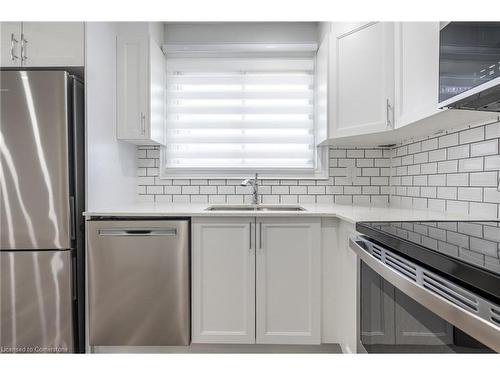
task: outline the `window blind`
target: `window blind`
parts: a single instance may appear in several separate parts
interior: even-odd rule
[[[315,168],[314,115],[314,57],[253,57],[223,58],[219,57],[189,58],[173,57],[167,59],[167,143],[163,153],[163,162],[167,170],[202,171],[206,170],[233,171],[249,170],[258,172],[291,170],[298,171],[311,170]]]

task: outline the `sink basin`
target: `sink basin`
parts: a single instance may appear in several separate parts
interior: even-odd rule
[[[246,204],[248,205],[241,204],[243,205],[211,205],[204,210],[211,211],[306,211],[303,207],[296,205],[254,205]]]

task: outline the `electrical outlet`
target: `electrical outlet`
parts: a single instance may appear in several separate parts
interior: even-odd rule
[[[346,168],[346,176],[348,180],[348,183],[352,185],[354,182],[355,177],[357,177],[360,168],[354,167],[356,166],[351,166]]]

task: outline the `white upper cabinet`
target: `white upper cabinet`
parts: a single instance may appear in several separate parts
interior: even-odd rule
[[[315,112],[316,122],[315,126],[316,132],[316,145],[324,141],[328,138],[328,113],[329,67],[330,39],[330,23],[323,23],[321,26],[323,31],[320,37],[320,41],[316,56],[316,67],[315,82],[316,86],[315,95]]]
[[[1,39],[0,42],[1,50],[0,48],[1,67],[21,67],[20,47],[20,43],[22,31],[22,22],[0,22],[0,35]]]
[[[84,22],[22,22],[22,37],[20,42],[23,52],[21,57],[23,66],[30,67],[53,67],[57,66],[61,67],[80,66],[84,65]]]
[[[438,109],[439,56],[439,22],[398,22],[395,26],[395,91],[396,95],[395,112],[395,127],[399,128],[442,111]]]
[[[330,137],[342,137],[382,131],[393,128],[394,84],[394,24],[386,22],[373,22],[371,23],[349,23],[333,24],[332,28],[330,57],[331,61],[330,82],[333,88],[330,103]]]
[[[256,343],[261,344],[321,344],[321,269],[320,218],[286,218],[257,218],[256,253]]]
[[[166,75],[165,58],[161,48],[150,35],[137,35],[125,34],[117,36],[117,135],[118,139],[138,144],[165,144],[165,110],[166,102],[165,93]]]
[[[84,66],[84,22],[3,22],[1,25],[1,67],[65,67]]]

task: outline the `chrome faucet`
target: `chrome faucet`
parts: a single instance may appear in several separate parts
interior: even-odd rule
[[[241,186],[252,186],[253,190],[252,195],[252,204],[257,205],[259,204],[258,185],[258,174],[256,173],[254,179],[248,178],[241,182]]]

